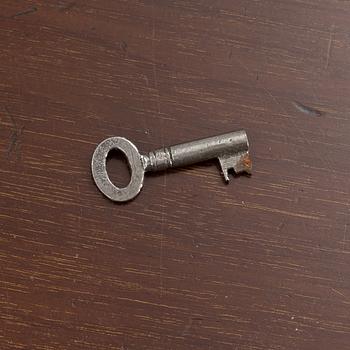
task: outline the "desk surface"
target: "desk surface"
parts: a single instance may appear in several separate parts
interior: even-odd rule
[[[0,349],[53,350],[228,349],[253,350],[348,349],[350,340],[350,160],[350,3],[343,1],[328,0],[294,1],[167,1],[55,0],[20,1],[2,0],[0,6],[0,157]],[[236,177],[226,187],[214,161],[145,178],[145,189],[136,200],[126,205],[115,205],[100,194],[91,180],[90,159],[96,144],[105,138],[119,135],[130,139],[144,152],[157,147],[243,128],[248,131],[254,165],[253,177]],[[127,170],[121,171],[121,161],[115,160],[108,165],[114,181],[124,181]]]

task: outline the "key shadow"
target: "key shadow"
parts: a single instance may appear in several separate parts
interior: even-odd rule
[[[155,172],[146,172],[145,175],[145,181],[148,177],[151,178],[156,178],[164,176],[165,174],[173,176],[173,174],[188,172],[196,168],[203,169],[207,169],[215,167],[218,169],[218,173],[220,177],[221,175],[222,181],[226,184],[230,183],[226,181],[225,182],[220,164],[219,162],[214,162],[211,160],[207,161],[199,162],[193,165],[175,168],[170,168],[168,169]],[[239,174],[235,173],[234,169],[231,169],[231,167],[228,171],[232,178],[246,177],[250,178],[253,174],[245,173],[241,173]]]
[[[117,186],[124,187],[128,185],[128,179],[130,179],[130,167],[125,156],[123,152],[116,150],[112,150],[109,154],[107,160],[107,168],[108,174],[112,182]],[[175,168],[170,168],[165,170],[154,172],[145,172],[145,180],[147,184],[147,178],[160,178],[166,176],[173,176],[179,173],[188,173],[193,172],[194,169],[198,169],[198,172],[205,172],[216,167],[217,171],[218,177],[221,177],[223,183],[228,184],[229,182],[225,181],[221,170],[220,163],[212,160],[201,162],[188,166],[181,167]],[[251,174],[245,173],[236,174],[233,169],[229,169],[230,177],[235,178],[242,177],[251,177]],[[135,199],[135,198],[125,202],[114,202],[115,205],[127,205]]]

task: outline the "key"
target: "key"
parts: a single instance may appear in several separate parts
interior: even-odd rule
[[[126,202],[136,197],[140,192],[143,186],[145,172],[154,171],[160,171],[176,167],[182,167],[213,159],[218,159],[225,181],[229,182],[229,170],[233,169],[236,174],[244,172],[250,174],[252,169],[252,163],[249,157],[249,144],[246,132],[243,130],[216,136],[202,139],[163,148],[152,151],[145,155],[141,155],[135,145],[130,141],[122,137],[111,137],[101,142],[97,147],[94,152],[91,165],[93,178],[97,186],[102,193],[111,200],[117,202]],[[114,185],[109,178],[106,168],[106,160],[110,151],[115,149],[122,151],[126,157],[130,169],[131,177],[129,184],[124,188],[120,188]]]

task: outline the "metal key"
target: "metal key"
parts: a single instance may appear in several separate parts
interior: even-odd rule
[[[95,150],[92,159],[92,174],[95,182],[100,191],[111,200],[118,202],[124,202],[132,199],[137,196],[143,187],[144,173],[150,171],[159,171],[175,167],[181,167],[217,158],[219,161],[225,181],[229,182],[228,170],[233,169],[236,174],[244,172],[251,174],[252,165],[249,155],[249,144],[246,132],[242,130],[221,135],[163,148],[150,152],[146,155],[141,155],[135,145],[128,140],[122,137],[112,137],[105,140],[100,143]],[[128,185],[124,188],[119,188],[112,183],[108,176],[106,168],[106,160],[108,155],[111,150],[119,150],[123,152],[127,159],[131,174],[131,179]]]

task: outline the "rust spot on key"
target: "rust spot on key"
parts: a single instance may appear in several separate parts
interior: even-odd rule
[[[252,168],[252,160],[250,158],[249,154],[245,154],[243,157],[243,162],[245,169],[246,172],[250,174],[251,174]]]

